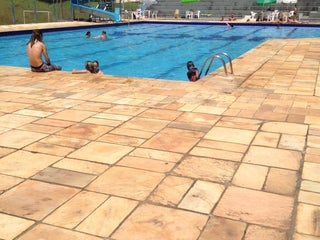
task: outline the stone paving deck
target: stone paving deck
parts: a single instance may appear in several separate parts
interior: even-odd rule
[[[224,76],[222,69],[194,83],[173,81],[90,75],[73,75],[69,72],[32,73],[29,69],[0,66],[0,239],[39,240],[103,240],[213,240],[315,240],[320,239],[320,39],[269,40],[234,61],[234,75]]]

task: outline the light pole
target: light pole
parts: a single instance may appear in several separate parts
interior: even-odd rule
[[[37,13],[36,6],[36,0],[34,0],[34,20],[36,24],[37,22],[37,14],[36,11]]]
[[[62,21],[64,19],[63,10],[63,2],[64,1],[60,0],[60,4],[59,2],[60,8],[60,17]]]
[[[56,22],[56,13],[55,0],[52,0],[53,12],[53,21]]]
[[[120,7],[120,16],[121,14],[124,9],[123,0],[121,0],[119,1]]]
[[[12,24],[15,24],[15,13],[14,0],[11,0],[11,4],[12,18]]]

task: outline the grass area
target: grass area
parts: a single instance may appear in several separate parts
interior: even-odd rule
[[[39,23],[44,22],[48,22],[48,13],[37,13],[35,19],[34,10],[34,0],[14,0],[14,20],[13,18],[11,0],[0,0],[0,25],[17,24],[23,24],[24,22],[23,11],[26,10],[31,11],[25,13],[25,23],[33,23],[37,22]],[[36,0],[36,11],[49,11],[49,22],[58,21],[67,21],[71,20],[70,0],[64,0],[62,6],[58,3],[53,4],[51,0]],[[74,19],[79,19],[88,20],[88,14],[84,13],[75,12]],[[124,7],[126,9],[136,9],[139,2],[127,2]],[[91,1],[88,5],[95,7],[99,1]],[[114,7],[120,7],[115,5]]]
[[[15,24],[24,24],[23,11],[25,10],[32,11],[25,14],[25,23],[45,22],[49,22],[48,21],[47,13],[37,13],[37,17],[35,20],[34,11],[34,1],[30,0],[26,1],[27,0],[14,0],[14,12],[15,18],[14,20]],[[50,11],[50,21],[70,20],[70,1],[68,0],[63,2],[62,12],[58,3],[52,4],[52,1],[42,1],[36,0],[36,11]],[[0,24],[2,25],[13,24],[12,9],[11,0],[4,1],[0,1]]]

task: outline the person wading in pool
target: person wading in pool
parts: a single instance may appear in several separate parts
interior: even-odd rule
[[[103,73],[99,68],[99,63],[96,59],[95,61],[86,61],[85,66],[85,70],[80,70],[74,69],[72,72],[72,74],[90,73],[101,75],[103,75]]]
[[[197,69],[192,61],[188,61],[187,64],[187,71],[188,69],[187,75],[188,79],[193,82],[198,80],[199,78],[199,73],[198,69]]]
[[[94,39],[106,40],[108,38],[107,35],[106,31],[102,31],[101,35],[94,37]]]
[[[85,35],[85,38],[90,38],[91,36],[91,32],[89,31],[87,31]]]
[[[41,30],[33,30],[32,33],[31,37],[28,43],[27,44],[27,53],[29,60],[32,72],[47,72],[57,70],[61,70],[61,68],[62,67],[51,64],[50,59],[48,55],[46,46],[44,42],[42,42],[43,38],[43,34],[42,34]],[[44,56],[46,63],[44,63],[42,59],[42,55]]]

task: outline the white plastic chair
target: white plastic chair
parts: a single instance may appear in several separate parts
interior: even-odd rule
[[[158,10],[154,10],[153,12],[152,10],[152,14],[151,17],[153,18],[157,18]]]
[[[294,11],[290,11],[289,14],[289,18],[294,16]]]
[[[144,14],[142,10],[140,9],[141,8],[137,9],[135,13],[136,19],[140,19],[144,18]]]
[[[151,10],[144,10],[144,16],[147,18],[151,18]]]
[[[272,13],[267,16],[267,21],[276,21],[274,20],[278,19],[279,13],[281,13],[277,10],[274,10]]]
[[[278,19],[279,18],[279,14],[280,14],[279,10],[275,10],[274,13],[274,18],[273,19],[274,21]]]
[[[199,10],[197,11],[196,12],[194,15],[196,18],[200,19],[200,15],[201,11]]]
[[[257,14],[256,12],[251,11],[251,19],[254,19]]]
[[[193,11],[186,11],[186,19],[192,19],[193,17]]]
[[[273,11],[271,14],[270,12],[267,16],[267,21],[271,21],[273,17]]]

